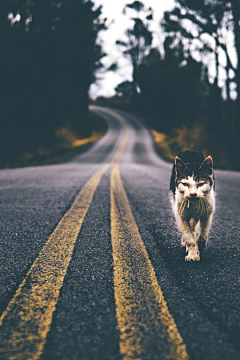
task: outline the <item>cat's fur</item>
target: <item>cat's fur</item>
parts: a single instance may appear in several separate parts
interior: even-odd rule
[[[175,159],[175,162],[173,166],[170,184],[170,189],[172,193],[172,203],[174,212],[178,226],[182,234],[182,246],[186,246],[187,255],[185,258],[186,261],[200,261],[200,251],[204,249],[207,243],[208,233],[211,225],[212,217],[215,207],[214,185],[213,166],[213,162],[211,156],[208,156],[204,161],[204,157],[201,152],[188,150],[180,153]],[[200,231],[197,238],[196,229],[198,223],[200,223]]]

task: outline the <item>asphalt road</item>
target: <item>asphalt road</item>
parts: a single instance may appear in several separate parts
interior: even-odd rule
[[[96,108],[92,109],[104,117],[108,124],[108,132],[91,149],[63,164],[0,171],[0,310],[2,314],[0,322],[0,359],[83,360],[157,360],[172,359],[211,360],[240,359],[240,299],[239,295],[240,235],[239,211],[240,207],[240,172],[215,171],[216,187],[216,207],[208,245],[202,254],[200,262],[189,263],[184,261],[185,254],[180,244],[181,236],[177,228],[169,200],[169,185],[171,166],[159,158],[154,150],[151,136],[148,131],[134,116],[119,111]]]

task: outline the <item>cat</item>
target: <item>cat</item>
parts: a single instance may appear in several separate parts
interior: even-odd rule
[[[172,171],[170,183],[170,189],[172,193],[172,206],[178,226],[182,234],[182,246],[185,246],[187,254],[184,261],[200,261],[200,252],[206,247],[208,235],[212,220],[212,216],[215,209],[214,178],[213,171],[213,161],[210,155],[204,161],[204,155],[200,152],[193,150],[187,150],[176,156]],[[200,231],[197,238],[196,230],[197,224],[200,224]]]

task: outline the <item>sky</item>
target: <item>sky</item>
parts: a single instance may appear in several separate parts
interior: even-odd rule
[[[132,22],[126,15],[123,15],[123,9],[125,5],[133,2],[133,0],[119,0],[115,1],[111,0],[93,0],[96,7],[102,5],[102,18],[107,18],[106,24],[108,29],[100,32],[97,39],[98,43],[102,45],[102,51],[107,54],[102,60],[105,69],[102,70],[97,73],[97,79],[95,83],[91,85],[89,94],[92,99],[101,96],[112,97],[115,93],[114,88],[120,83],[126,80],[132,81],[132,70],[130,60],[124,58],[121,51],[115,44],[117,40],[124,40],[124,35],[127,28],[131,28]],[[160,23],[163,17],[165,11],[170,11],[174,6],[174,0],[142,0],[146,8],[151,7],[153,10],[153,17],[152,26],[148,28],[153,32],[153,47],[157,48],[161,51],[163,46],[164,38],[164,34],[161,30]],[[117,72],[105,71],[112,64],[118,62],[118,68]]]

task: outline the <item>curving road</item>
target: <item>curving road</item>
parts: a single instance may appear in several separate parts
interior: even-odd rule
[[[216,185],[216,210],[208,244],[199,263],[188,263],[184,261],[185,254],[180,245],[180,236],[171,209],[169,198],[169,183],[171,166],[159,158],[154,150],[151,136],[147,129],[132,115],[116,110],[92,107],[93,111],[104,117],[108,124],[108,132],[88,151],[63,164],[0,171],[0,264],[1,268],[0,277],[0,359],[83,360],[162,360],[166,359],[217,360],[240,359],[240,299],[239,295],[240,235],[239,211],[240,207],[240,172],[215,171]]]

